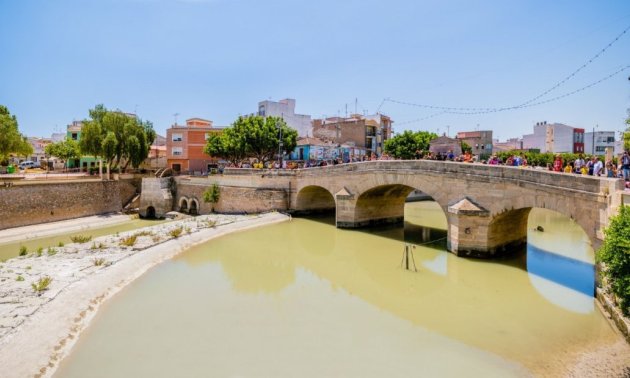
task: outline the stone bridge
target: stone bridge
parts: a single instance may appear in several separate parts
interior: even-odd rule
[[[374,161],[289,171],[277,171],[242,169],[227,169],[222,176],[176,178],[176,191],[170,205],[176,210],[194,203],[200,213],[211,212],[210,204],[202,203],[203,191],[216,182],[221,188],[221,198],[214,208],[217,212],[251,212],[269,210],[289,211],[295,213],[335,211],[337,228],[353,228],[403,221],[405,198],[416,189],[432,197],[442,207],[448,222],[448,249],[456,255],[490,257],[527,241],[527,217],[532,208],[545,208],[561,213],[574,220],[583,228],[596,249],[603,239],[603,230],[621,202],[621,196],[616,193],[623,187],[620,180],[551,172],[542,170],[475,164],[415,160],[411,161]],[[144,202],[141,214],[150,205]]]

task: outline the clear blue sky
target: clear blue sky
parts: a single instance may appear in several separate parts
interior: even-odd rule
[[[88,109],[99,103],[136,114],[152,122],[161,135],[179,113],[178,121],[195,116],[210,119],[217,125],[228,125],[240,114],[256,112],[258,100],[296,98],[298,112],[318,117],[345,114],[345,103],[351,113],[357,97],[359,111],[375,112],[384,98],[454,107],[499,107],[519,104],[545,91],[591,58],[630,25],[630,1],[548,0],[497,1],[343,0],[205,0],[0,0],[0,101],[17,116],[21,130],[29,136],[49,136],[55,129],[63,131],[72,120],[86,118]],[[457,131],[492,129],[501,140],[531,132],[534,121],[560,122],[589,129],[599,124],[599,130],[621,130],[630,104],[630,69],[594,87],[564,99],[536,107],[483,115],[442,114],[426,120],[402,124],[437,112],[386,102],[380,110],[394,119],[395,131],[410,130]],[[599,58],[544,99],[562,95],[597,80],[630,63],[630,31]]]

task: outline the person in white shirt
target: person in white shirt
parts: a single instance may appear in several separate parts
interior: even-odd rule
[[[599,176],[602,174],[603,168],[603,163],[597,158],[599,157],[594,157],[595,162],[593,168],[593,176]]]

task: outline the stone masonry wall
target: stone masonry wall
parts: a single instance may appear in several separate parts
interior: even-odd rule
[[[288,196],[285,190],[270,188],[255,188],[224,186],[220,186],[220,198],[218,203],[214,204],[214,211],[221,213],[256,213],[274,210],[287,211],[287,200]],[[204,185],[197,183],[186,184],[181,181],[177,188],[177,196],[175,201],[176,207],[180,203],[180,199],[184,197],[189,200],[193,198],[197,199],[200,207],[199,214],[207,214],[211,212],[213,204],[203,202],[203,192],[212,184]]]
[[[0,188],[0,229],[16,227],[108,213],[117,212],[122,209],[119,181],[74,181],[58,183],[21,183],[10,188]]]

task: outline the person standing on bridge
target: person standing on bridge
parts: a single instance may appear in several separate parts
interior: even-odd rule
[[[579,174],[581,173],[581,169],[585,164],[585,162],[582,154],[580,154],[578,158],[575,160],[574,165],[574,172]]]
[[[601,176],[603,169],[603,164],[596,155],[594,158],[593,172],[593,176]]]
[[[558,172],[562,172],[563,164],[562,159],[560,154],[557,154],[553,163],[553,171]]]
[[[621,165],[623,177],[624,181],[626,182],[630,181],[630,155],[628,151],[626,149],[623,154],[621,158]]]

